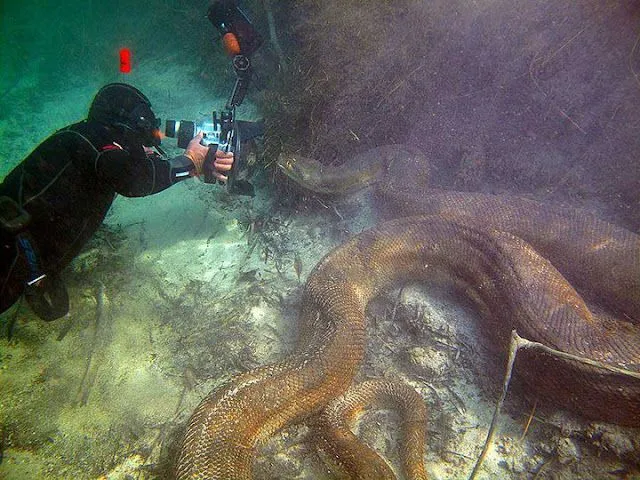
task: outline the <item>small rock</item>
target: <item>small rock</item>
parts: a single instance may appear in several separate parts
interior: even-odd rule
[[[410,361],[413,366],[416,367],[420,374],[427,378],[441,377],[448,369],[449,365],[449,360],[446,354],[441,351],[429,346],[417,347],[410,348],[408,352]]]
[[[581,457],[580,449],[573,439],[563,438],[559,439],[556,449],[556,453],[560,464],[565,465],[574,462],[579,461]]]

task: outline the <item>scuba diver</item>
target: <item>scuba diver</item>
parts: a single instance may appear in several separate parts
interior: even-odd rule
[[[28,304],[39,317],[47,321],[62,317],[68,312],[69,298],[60,274],[100,226],[117,194],[129,197],[142,197],[162,191],[182,180],[202,174],[208,147],[201,144],[202,132],[195,136],[188,144],[183,154],[168,160],[161,154],[159,121],[151,109],[151,103],[143,93],[128,84],[112,83],[100,89],[92,102],[86,119],[57,131],[38,146],[5,177],[0,188],[0,313],[6,311],[24,294]],[[216,150],[213,160],[214,176],[222,182],[227,180],[225,173],[231,170],[234,160],[233,153]]]

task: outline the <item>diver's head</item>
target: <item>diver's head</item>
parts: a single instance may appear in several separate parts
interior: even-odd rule
[[[88,120],[94,121],[123,130],[126,136],[131,136],[143,145],[151,147],[160,145],[160,133],[159,129],[160,123],[151,109],[151,104],[147,97],[137,89],[127,84],[121,83],[111,83],[101,88],[96,95],[91,105],[88,115]]]

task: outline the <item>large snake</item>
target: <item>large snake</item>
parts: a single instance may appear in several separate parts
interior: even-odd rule
[[[366,332],[365,308],[372,297],[402,279],[427,280],[443,273],[462,285],[478,305],[497,351],[507,351],[511,331],[557,350],[621,369],[617,372],[528,349],[517,356],[516,369],[536,395],[589,417],[631,426],[640,426],[640,238],[631,232],[571,209],[556,209],[525,199],[466,193],[443,193],[403,198],[402,193],[388,198],[406,211],[427,209],[429,215],[390,220],[362,233],[329,253],[312,271],[305,286],[300,317],[300,332],[295,351],[280,362],[239,375],[206,397],[192,414],[175,473],[178,479],[251,479],[255,445],[290,423],[312,418],[349,388],[363,358]],[[303,159],[284,158],[280,161],[283,171],[307,188],[324,188],[323,179],[330,178],[340,186],[339,176],[346,178],[344,191],[352,190],[353,176],[362,178],[361,166],[343,168],[335,175]],[[396,147],[384,147],[368,152],[369,161],[385,166],[376,171],[394,170],[393,162],[411,153]],[[358,472],[354,478],[379,478],[375,474]],[[423,478],[421,468],[412,478]],[[421,433],[411,441],[424,441]],[[413,465],[423,462],[414,456]]]

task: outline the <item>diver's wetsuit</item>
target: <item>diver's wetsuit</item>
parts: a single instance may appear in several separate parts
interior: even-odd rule
[[[127,140],[122,133],[96,122],[83,121],[60,130],[44,141],[21,163],[9,173],[0,186],[0,197],[10,197],[32,217],[25,229],[35,247],[37,264],[42,273],[53,279],[73,259],[101,224],[117,193],[130,197],[146,196],[163,190],[180,180],[187,178],[194,165],[188,157],[180,156],[168,161],[157,155],[147,155],[142,145]],[[33,270],[26,258],[28,254],[19,244],[15,235],[0,228],[0,313],[10,307],[24,292]]]

